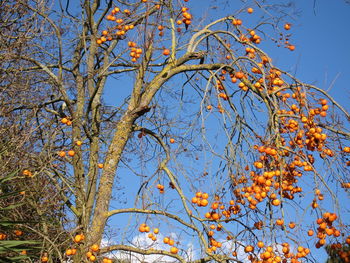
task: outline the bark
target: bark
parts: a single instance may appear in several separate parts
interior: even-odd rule
[[[106,157],[104,165],[104,169],[99,183],[98,192],[92,223],[89,234],[89,243],[91,244],[95,243],[99,244],[102,238],[103,233],[107,218],[107,214],[109,207],[113,186],[114,179],[116,174],[116,170],[120,161],[123,151],[127,143],[129,137],[133,129],[133,125],[138,115],[133,114],[127,111],[117,125],[117,129],[115,134],[109,147]]]

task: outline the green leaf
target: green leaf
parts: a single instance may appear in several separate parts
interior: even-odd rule
[[[15,178],[13,178],[18,172],[18,170],[15,170],[15,171],[0,179],[0,184],[2,184],[7,181]]]
[[[2,208],[0,208],[0,210],[10,210],[23,205],[23,203],[21,203],[12,205]]]
[[[0,255],[0,263],[16,262],[21,262],[21,260],[24,260],[29,258],[28,256],[24,255],[17,255],[19,256],[9,257],[1,257]]]
[[[20,191],[15,191],[17,192],[12,192],[4,194],[2,194],[0,195],[0,199],[4,199],[5,198],[14,196],[18,195]]]
[[[14,221],[2,220],[1,222],[0,220],[0,225],[3,226],[8,226],[20,224],[32,223],[33,223],[33,224],[38,222],[36,221]]]
[[[7,248],[26,245],[31,245],[40,244],[40,242],[39,241],[35,241],[27,240],[29,241],[21,240],[2,240],[4,241],[0,241],[0,248],[2,247]]]

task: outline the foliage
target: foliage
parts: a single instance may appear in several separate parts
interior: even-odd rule
[[[348,244],[341,244],[340,243],[336,244],[328,245],[326,248],[327,253],[329,257],[326,263],[337,263],[348,262],[349,260],[349,249],[350,249]]]
[[[0,179],[0,198],[1,202],[0,211],[0,227],[1,231],[0,236],[0,262],[18,262],[26,259],[29,257],[22,251],[29,251],[33,250],[35,254],[36,253],[40,252],[40,247],[35,247],[39,242],[32,240],[18,240],[18,238],[13,238],[9,240],[4,240],[8,238],[6,233],[14,233],[13,236],[15,237],[20,236],[21,232],[19,230],[15,230],[18,224],[22,224],[23,222],[14,221],[9,217],[7,216],[10,211],[23,205],[23,198],[21,198],[20,192],[8,191],[8,187],[6,187],[6,184],[10,184],[17,172],[14,172],[10,174],[1,178]],[[9,200],[11,199],[16,202],[4,202],[4,200]],[[3,203],[7,203],[6,207]]]

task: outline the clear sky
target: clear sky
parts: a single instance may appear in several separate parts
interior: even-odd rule
[[[300,10],[300,17],[296,17],[296,21],[291,21],[295,26],[292,28],[293,38],[296,45],[296,49],[293,54],[286,57],[280,55],[277,58],[282,65],[296,72],[297,76],[306,82],[313,83],[326,90],[330,89],[332,95],[339,100],[343,102],[342,104],[349,109],[348,104],[350,88],[350,69],[349,65],[350,57],[349,43],[350,39],[349,31],[350,19],[350,4],[346,4],[344,0],[325,1],[323,0],[294,0],[296,8]]]

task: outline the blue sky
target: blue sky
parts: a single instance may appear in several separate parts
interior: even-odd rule
[[[295,26],[292,28],[293,36],[297,47],[293,54],[286,59],[279,55],[278,61],[286,67],[296,71],[296,75],[305,82],[314,83],[325,90],[330,89],[331,94],[336,98],[344,103],[341,103],[349,109],[347,102],[349,98],[350,68],[347,63],[350,61],[350,52],[348,48],[348,44],[350,39],[349,33],[350,15],[350,5],[341,0],[332,1],[309,0],[305,1],[295,1],[297,7],[301,12],[300,18],[292,22]]]

